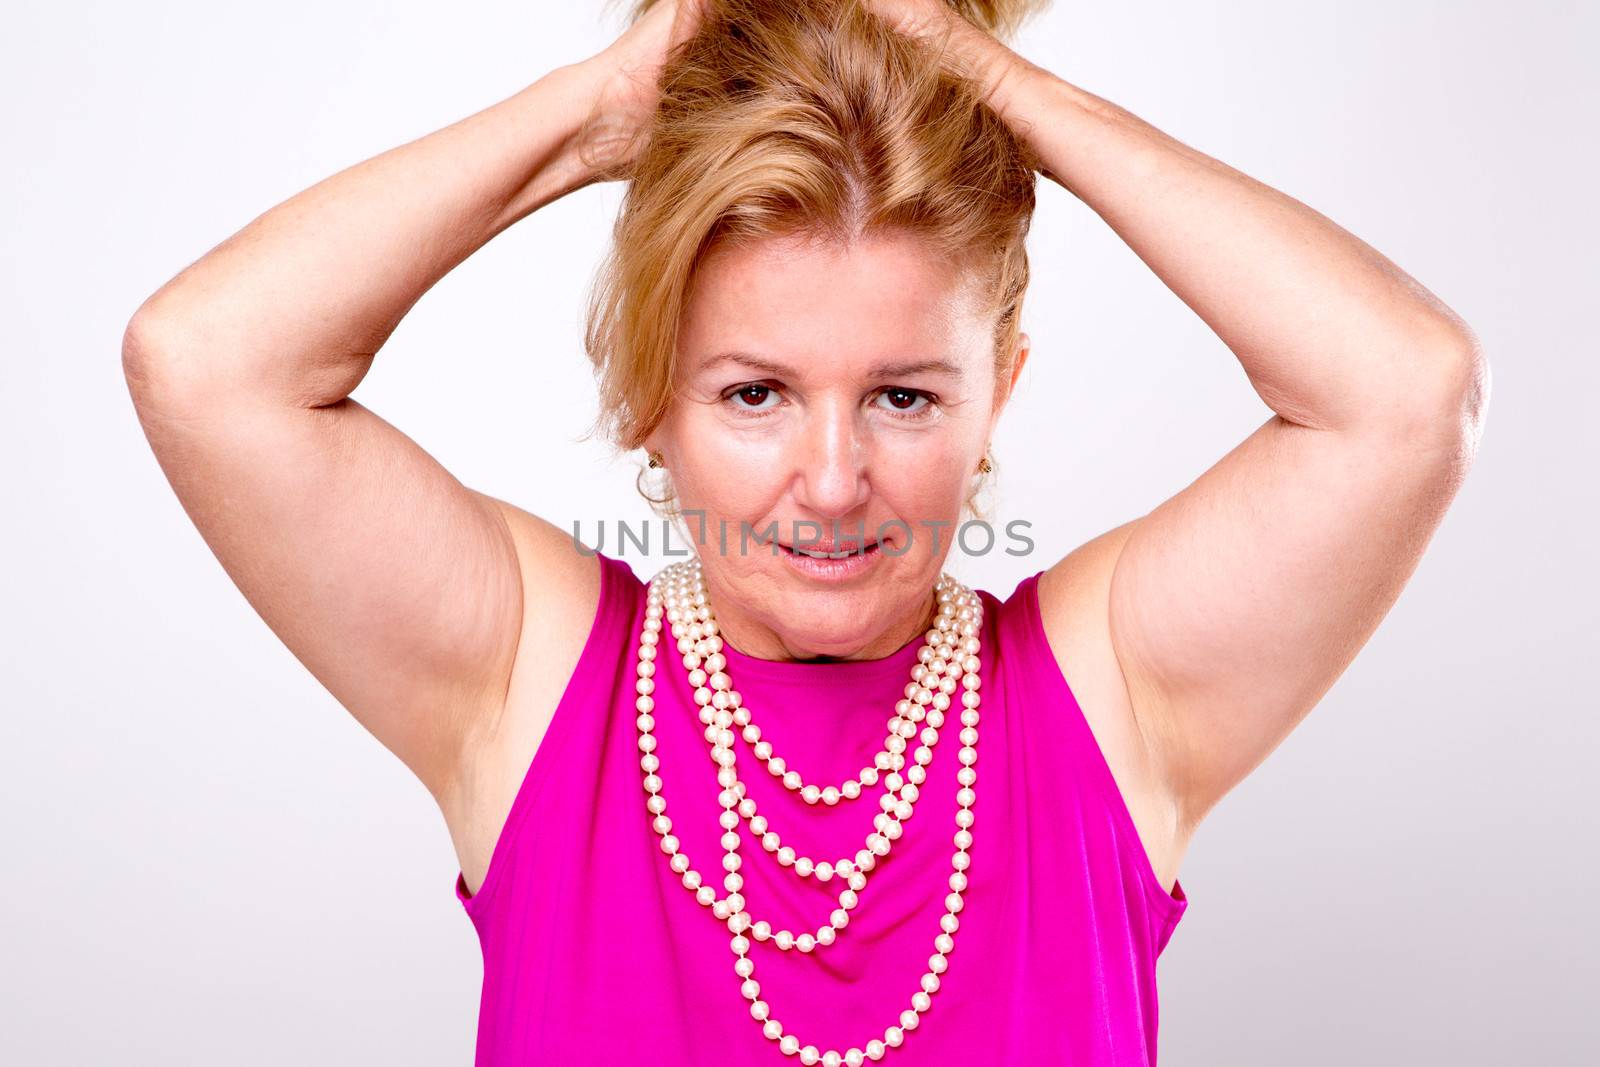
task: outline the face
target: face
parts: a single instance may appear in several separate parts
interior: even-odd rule
[[[679,332],[679,361],[672,408],[646,445],[662,453],[702,565],[711,602],[730,645],[764,659],[880,658],[924,632],[934,606],[932,594],[998,415],[992,334],[994,319],[975,280],[959,272],[913,236],[876,235],[846,246],[785,237],[715,250],[697,269]],[[842,560],[813,560],[793,550],[831,545],[851,554]]]

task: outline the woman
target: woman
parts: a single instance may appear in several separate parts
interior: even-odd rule
[[[668,0],[644,5],[617,42],[481,113],[331,177],[265,214],[155,293],[129,323],[124,365],[147,435],[183,504],[243,593],[308,668],[437,798],[461,860],[455,890],[481,937],[485,966],[477,1063],[775,1061],[1153,1064],[1157,1030],[1155,962],[1187,905],[1176,872],[1201,817],[1276,746],[1343,671],[1399,594],[1470,462],[1487,399],[1487,367],[1466,324],[1381,255],[1317,214],[1016,55],[1001,40],[1035,4],[965,0]],[[1025,579],[1005,601],[944,576],[951,529],[992,465],[987,448],[1029,350],[1019,325],[1036,172],[1089,204],[1228,345],[1274,415],[1190,487]],[[463,487],[411,441],[348,396],[404,313],[437,280],[501,230],[572,190],[612,177],[631,181],[588,335],[611,437],[665,476],[663,513],[693,517],[694,553],[645,584],[619,558],[581,551],[552,523]]]

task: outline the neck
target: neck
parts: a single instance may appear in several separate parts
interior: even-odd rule
[[[708,579],[707,592],[720,632],[726,642],[742,653],[753,658],[773,661],[822,663],[880,659],[889,656],[922,634],[930,624],[937,607],[934,590],[930,590],[912,609],[858,647],[848,651],[821,652],[803,643],[791,644],[779,633],[741,611],[733,599],[722,601],[711,592]]]

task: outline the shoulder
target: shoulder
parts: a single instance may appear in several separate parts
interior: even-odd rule
[[[584,547],[572,533],[528,512],[499,500],[494,501],[509,529],[515,546],[523,585],[524,624],[519,655],[533,643],[540,645],[546,658],[553,652],[558,662],[575,662],[596,622],[614,622],[613,613],[634,604],[643,594],[644,585],[627,561]]]
[[[592,642],[615,639],[625,630],[632,610],[641,600],[643,585],[626,562],[586,548],[570,534],[546,520],[497,499],[494,503],[515,545],[521,584],[522,617],[512,671],[498,717],[483,730],[477,748],[502,755],[510,748],[513,771],[524,739],[538,734],[550,718],[584,652]]]
[[[1163,886],[1171,886],[1187,843],[1187,832],[1179,825],[1176,783],[1171,780],[1161,756],[1166,749],[1161,723],[1138,714],[1137,681],[1130,683],[1114,645],[1109,611],[1112,577],[1124,542],[1136,525],[1136,521],[1119,526],[1085,543],[1039,574],[1036,590],[1040,622],[1049,650],[1069,684],[1132,817],[1151,862]]]
[[[576,685],[612,685],[611,673],[623,671],[630,624],[643,587],[626,562],[580,548],[571,537],[546,521],[500,501],[494,501],[516,545],[522,584],[523,615],[512,671],[496,716],[471,740],[449,793],[439,801],[470,889],[479,885],[510,812],[569,690]],[[571,710],[603,718],[610,709],[573,706]]]

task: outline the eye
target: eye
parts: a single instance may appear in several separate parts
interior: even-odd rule
[[[923,418],[932,412],[936,399],[933,395],[921,390],[896,387],[889,387],[879,392],[878,399],[888,399],[889,403],[884,409],[899,417],[913,419]]]
[[[723,399],[731,404],[733,408],[741,414],[754,415],[766,414],[777,407],[778,403],[766,404],[767,400],[777,401],[779,396],[776,390],[764,383],[756,382],[742,385],[724,395]]]

